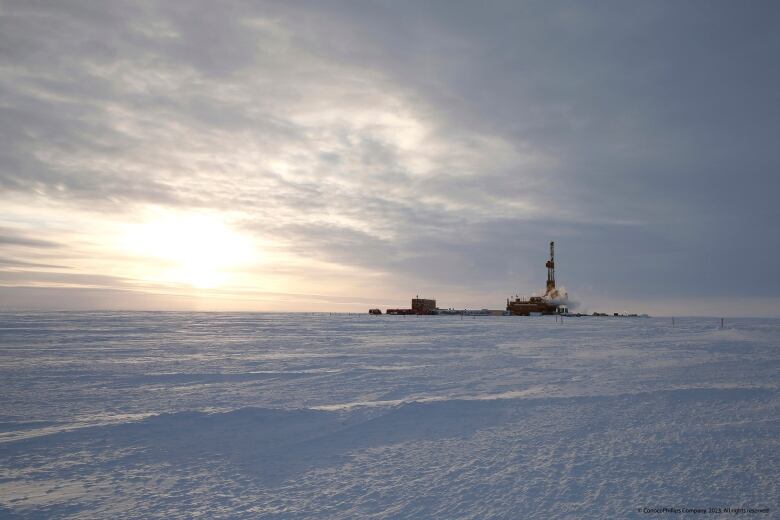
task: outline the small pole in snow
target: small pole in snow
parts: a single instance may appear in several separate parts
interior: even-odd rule
[[[723,329],[724,327],[724,318],[721,318],[721,324],[720,328]]]
[[[675,325],[675,321],[673,316],[672,318],[672,326],[674,329]]]

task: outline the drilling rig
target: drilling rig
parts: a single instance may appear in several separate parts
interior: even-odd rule
[[[514,299],[507,299],[507,305],[506,310],[513,315],[527,316],[534,315],[541,315],[564,314],[568,313],[567,307],[559,301],[560,296],[556,288],[555,275],[554,252],[554,242],[550,242],[550,257],[546,263],[547,273],[546,290],[544,296],[533,296],[527,299],[516,295]]]

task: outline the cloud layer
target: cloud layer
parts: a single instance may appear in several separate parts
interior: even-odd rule
[[[780,187],[774,140],[780,133],[780,84],[775,59],[780,46],[778,9],[771,1],[743,6],[725,2],[584,5],[572,2],[496,2],[486,7],[470,2],[187,2],[69,3],[3,2],[0,14],[0,196],[5,200],[0,233],[2,284],[18,291],[28,287],[131,290],[196,297],[191,287],[144,272],[143,258],[116,245],[126,225],[160,214],[211,215],[258,246],[258,260],[230,267],[236,274],[218,297],[239,299],[251,294],[321,295],[327,302],[399,301],[419,291],[436,294],[443,304],[499,307],[509,293],[535,291],[542,283],[546,242],[557,240],[561,280],[575,297],[593,304],[663,302],[682,312],[693,299],[778,298],[780,281],[771,260],[780,254],[775,199]]]

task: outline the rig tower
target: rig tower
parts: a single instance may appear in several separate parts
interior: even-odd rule
[[[548,295],[555,290],[555,277],[554,254],[554,243],[552,240],[550,243],[550,259],[546,263],[547,270],[546,295]]]

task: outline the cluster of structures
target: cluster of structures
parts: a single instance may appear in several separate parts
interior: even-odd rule
[[[411,300],[411,308],[391,308],[387,309],[386,314],[391,315],[456,315],[479,316],[495,316],[510,315],[509,311],[483,309],[477,310],[462,309],[462,310],[450,308],[448,309],[441,309],[437,307],[435,299],[425,299],[418,296]],[[382,314],[381,309],[370,309],[369,314]]]
[[[456,315],[479,316],[506,316],[510,315],[521,316],[559,315],[566,316],[583,316],[583,314],[570,314],[568,307],[568,295],[556,287],[554,253],[554,242],[550,242],[550,256],[546,263],[547,273],[546,289],[543,296],[533,296],[526,298],[516,295],[512,298],[507,299],[505,310],[492,310],[488,309],[472,310],[441,309],[437,307],[435,299],[420,298],[419,295],[411,300],[411,308],[391,308],[386,310],[386,314],[391,315]],[[377,308],[368,310],[370,314],[381,315],[382,311]],[[624,314],[614,313],[613,316],[638,316],[635,314]],[[607,314],[594,312],[591,316],[607,316]]]

